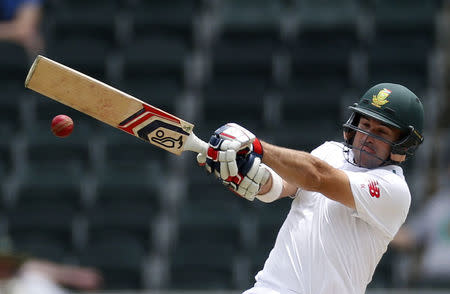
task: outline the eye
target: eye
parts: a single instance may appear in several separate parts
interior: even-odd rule
[[[370,128],[370,124],[365,122],[363,122],[362,125],[363,129],[369,129]]]

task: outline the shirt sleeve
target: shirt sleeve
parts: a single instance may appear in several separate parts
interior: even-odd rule
[[[387,170],[378,169],[365,172],[357,172],[345,171],[348,175],[352,192],[354,197],[356,208],[356,212],[355,216],[360,218],[369,224],[377,228],[392,239],[406,219],[409,210],[411,199],[410,193],[407,185],[403,178]]]

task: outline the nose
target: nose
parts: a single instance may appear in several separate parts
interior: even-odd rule
[[[374,143],[374,138],[371,136],[367,134],[363,133],[361,133],[361,145],[366,145],[368,144],[372,146]],[[367,130],[368,133],[372,133],[371,132],[370,128],[369,130]]]

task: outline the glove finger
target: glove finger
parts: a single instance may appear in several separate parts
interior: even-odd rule
[[[243,189],[247,189],[250,185],[252,182],[252,180],[247,177],[244,177],[244,178],[241,182],[239,186],[240,187],[245,188]]]
[[[258,169],[256,174],[253,179],[255,183],[259,184],[261,183],[263,178],[268,171],[264,168],[260,166],[258,166]]]
[[[250,201],[253,201],[255,197],[256,194],[255,193],[251,193],[249,192],[245,189],[241,187],[239,187],[237,191],[235,191],[237,194],[246,199]]]
[[[238,173],[238,167],[236,161],[231,161],[227,164],[229,175],[232,176],[236,176]]]
[[[201,166],[205,166],[206,164],[206,154],[200,153],[198,153],[196,158],[199,165]]]
[[[241,143],[239,141],[231,140],[223,140],[223,141],[220,145],[220,150],[224,151],[227,150],[234,150],[236,151],[241,149],[242,147]]]
[[[217,149],[210,147],[207,150],[207,152],[206,157],[211,159],[215,161],[217,161],[219,156],[219,151]]]
[[[253,201],[256,195],[255,193],[252,193],[248,191],[246,192],[245,193],[243,197],[248,200],[251,201]]]
[[[228,169],[228,167],[227,163],[220,163],[220,177],[224,180],[226,180],[230,175]]]
[[[261,162],[260,158],[252,155],[253,157],[253,162],[251,167],[247,174],[247,175],[250,179],[254,179],[259,169],[260,164]]]
[[[266,184],[270,176],[270,172],[268,170],[264,168],[265,171],[260,183],[261,186]]]
[[[234,161],[236,158],[236,151],[234,150],[228,150],[224,151],[219,151],[218,156],[218,160],[221,162],[225,162]]]
[[[253,182],[252,182],[248,188],[247,189],[248,192],[251,193],[255,194],[256,195],[260,188],[259,185]]]

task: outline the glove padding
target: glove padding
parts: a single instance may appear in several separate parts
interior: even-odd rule
[[[270,176],[270,173],[264,164],[261,163],[261,158],[256,154],[252,153],[245,156],[241,155],[239,156],[237,161],[239,168],[239,173],[235,176],[231,176],[225,180],[222,181],[224,185],[228,187],[232,191],[244,198],[252,202],[259,191],[261,187],[266,183]]]
[[[242,155],[251,153],[253,149],[253,143],[256,138],[254,134],[242,127],[234,123],[228,123],[216,130],[209,141],[209,147],[206,156],[198,154],[197,159],[200,165],[204,165],[206,169],[209,173],[214,173],[224,181],[230,177],[234,177],[238,175],[238,168],[235,155],[240,154]],[[258,143],[260,145],[259,140]]]

